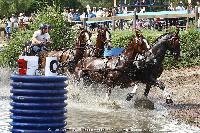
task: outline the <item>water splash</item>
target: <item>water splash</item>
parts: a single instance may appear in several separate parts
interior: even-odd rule
[[[171,119],[168,113],[168,109],[166,109],[163,105],[162,99],[155,99],[150,96],[150,98],[155,104],[155,110],[134,109],[134,99],[130,102],[125,102],[126,94],[131,91],[131,88],[123,89],[117,87],[112,90],[111,101],[109,102],[105,102],[105,97],[106,87],[102,85],[93,84],[89,86],[84,86],[82,82],[78,83],[73,81],[68,81],[68,87],[66,88],[68,91],[68,100],[65,102],[69,103],[67,107],[68,113],[66,114],[68,118],[67,121],[68,124],[66,128],[75,129],[99,129],[111,130],[126,131],[138,131],[161,132],[200,132],[199,128],[194,127],[181,123],[179,123],[175,120]],[[9,111],[10,105],[9,107],[10,98],[9,100],[10,90],[10,79],[11,69],[5,68],[0,68],[0,76],[1,74],[0,83],[1,87],[0,96],[0,132],[7,133],[9,129],[9,121],[10,123],[9,115],[10,115]],[[140,88],[138,95],[139,96],[143,94],[143,85],[141,83]]]

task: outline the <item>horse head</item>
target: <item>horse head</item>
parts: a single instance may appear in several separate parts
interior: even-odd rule
[[[75,45],[76,48],[85,48],[86,44],[90,44],[91,42],[91,38],[90,40],[91,36],[91,33],[90,32],[86,30],[83,30],[80,32]]]
[[[167,50],[169,50],[172,55],[173,55],[175,59],[178,59],[180,56],[180,51],[181,51],[180,47],[180,43],[179,30],[175,31],[177,32],[172,32],[166,33],[157,38],[154,42],[154,44],[151,50],[149,50],[153,53],[154,57],[152,58],[156,57],[157,59],[157,61],[162,62],[166,53]]]
[[[148,50],[148,46],[149,46],[146,40],[142,34],[135,34],[137,35],[133,35],[131,40],[128,45],[128,46],[125,50],[124,54],[128,56],[133,59],[135,58],[136,54],[144,54],[144,52]]]
[[[102,57],[104,50],[105,45],[111,45],[111,34],[107,28],[100,28],[99,30],[98,28],[98,33],[95,46],[96,47],[95,54],[96,57]]]
[[[169,52],[175,57],[173,58],[177,60],[180,56],[181,48],[180,47],[180,43],[179,30],[177,30],[177,31],[171,34],[171,36],[169,36],[168,41],[169,41],[168,45],[168,49],[171,51]]]

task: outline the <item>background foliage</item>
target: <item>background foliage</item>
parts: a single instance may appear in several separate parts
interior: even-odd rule
[[[174,64],[173,58],[167,56],[164,63],[167,68],[176,67],[188,67],[198,65],[200,65],[200,33],[195,29],[190,29],[187,31],[180,31],[181,44],[181,48],[182,52],[181,59],[179,62],[175,62]],[[133,33],[132,31],[128,31],[124,30],[126,31],[118,31],[112,32],[112,38],[113,46],[116,47],[123,47],[127,44]],[[165,33],[163,32],[162,32],[154,30],[145,30],[147,29],[143,30],[142,29],[142,33],[147,40],[148,40],[151,45],[155,39],[161,35]],[[170,29],[170,31],[173,31],[175,29]]]
[[[53,26],[53,29],[50,31],[50,35],[53,42],[51,49],[53,50],[55,49],[57,50],[58,49],[70,47],[73,45],[76,37],[77,31],[76,29],[72,29],[67,23],[65,23],[60,12],[59,13],[59,8],[57,11],[55,6],[48,6],[43,9],[44,10],[38,11],[38,12],[35,22],[31,26],[29,29],[24,29],[12,34],[10,43],[9,45],[4,47],[4,49],[0,54],[0,64],[3,65],[10,66],[14,66],[16,61],[16,60],[21,53],[24,48],[25,44],[26,41],[30,40],[32,36],[34,31],[38,30],[41,23],[45,23],[49,24]]]
[[[9,16],[13,13],[18,14],[21,12],[24,12],[29,14],[37,11],[37,9],[39,9],[43,8],[43,6],[47,4],[51,6],[54,4],[61,9],[62,9],[65,7],[73,8],[83,10],[88,4],[92,7],[113,7],[114,3],[113,4],[114,0],[0,0],[0,16],[7,15],[5,16]],[[178,3],[180,1],[174,0],[161,0],[164,2],[169,2],[169,1]],[[132,3],[136,1],[137,0],[126,0],[128,4],[129,3]],[[195,5],[196,5],[197,0],[192,0],[193,7]],[[182,0],[185,4],[186,6],[187,1],[188,0]],[[116,0],[118,5],[120,4],[120,0]],[[121,0],[123,1],[125,0]]]

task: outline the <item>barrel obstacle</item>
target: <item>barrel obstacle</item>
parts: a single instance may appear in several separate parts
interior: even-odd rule
[[[63,76],[46,76],[26,75],[26,70],[22,70],[29,67],[26,67],[28,61],[24,60],[25,59],[20,59],[19,64],[21,68],[19,68],[19,73],[11,75],[11,80],[13,81],[11,84],[12,87],[11,90],[12,95],[10,96],[11,100],[12,100],[10,104],[13,107],[10,109],[12,122],[10,122],[11,127],[10,131],[13,133],[64,133],[66,125],[67,125],[65,112],[67,112],[65,100],[67,100],[67,90],[65,90],[67,77]],[[52,64],[51,62],[46,64]],[[25,67],[23,66],[25,63]]]

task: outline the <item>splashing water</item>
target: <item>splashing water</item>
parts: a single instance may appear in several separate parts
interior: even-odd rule
[[[117,87],[113,89],[110,102],[105,102],[105,94],[106,90],[105,86],[93,84],[87,87],[83,85],[83,82],[77,83],[73,81],[67,81],[68,85],[67,90],[68,90],[67,111],[68,109],[67,118],[67,129],[75,129],[78,131],[103,131],[107,130],[114,131],[137,131],[160,132],[182,132],[180,133],[189,132],[196,132],[200,131],[200,129],[187,125],[183,123],[179,123],[175,120],[171,119],[167,109],[162,105],[163,99],[159,99],[160,103],[157,99],[150,98],[155,104],[155,110],[134,109],[134,100],[127,102],[125,101],[126,95],[132,88],[125,89],[121,89]],[[9,123],[10,122],[9,115],[10,115],[9,110],[11,108],[9,104],[10,100],[9,98],[10,94],[10,79],[11,70],[7,68],[0,68],[0,76],[1,74],[0,83],[1,87],[0,94],[0,131],[2,133],[8,133],[10,128]],[[145,86],[139,85],[141,89]],[[139,94],[143,92],[138,92]]]

